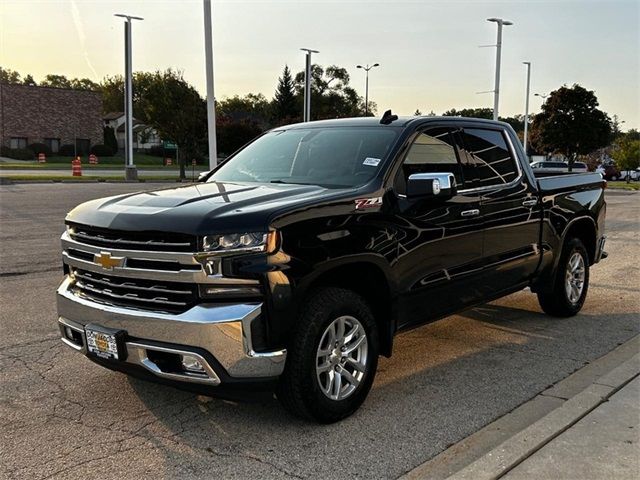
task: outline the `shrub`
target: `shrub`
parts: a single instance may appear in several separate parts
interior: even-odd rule
[[[0,150],[0,155],[13,159],[20,160],[34,160],[34,152],[27,148],[17,148],[13,149],[5,146],[2,146]]]
[[[47,156],[51,155],[52,154],[51,150],[46,144],[42,143],[33,143],[27,146],[27,148],[31,150],[34,154],[38,154],[43,153]]]
[[[91,147],[90,152],[90,153],[95,155],[99,157],[112,157],[115,153],[111,147],[103,144],[96,144]]]
[[[75,153],[75,146],[72,144],[64,144],[60,146],[58,153],[61,156],[73,157]]]
[[[159,157],[170,156],[174,157],[175,151],[175,150],[164,149],[162,145],[155,145],[145,150],[146,154]]]
[[[118,151],[118,145],[115,133],[113,128],[108,126],[103,128],[103,138],[104,144],[110,148],[114,154]]]

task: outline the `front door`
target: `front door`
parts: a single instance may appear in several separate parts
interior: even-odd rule
[[[418,133],[396,173],[394,184],[394,192],[397,203],[394,215],[394,222],[398,244],[398,257],[393,270],[400,292],[398,328],[423,323],[428,320],[442,316],[465,305],[475,303],[481,297],[476,277],[481,269],[482,251],[482,222],[480,212],[480,197],[474,193],[460,193],[447,200],[431,198],[425,201],[406,198],[406,185],[409,176],[414,173],[451,173],[455,176],[458,189],[464,189],[463,173],[454,144],[454,131],[448,127],[430,127]]]

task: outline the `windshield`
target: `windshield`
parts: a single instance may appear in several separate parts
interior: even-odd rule
[[[280,183],[319,185],[331,188],[357,187],[366,183],[375,176],[389,152],[397,136],[397,129],[354,127],[328,127],[326,128],[311,128],[281,129],[267,133],[239,152],[210,177],[208,181]]]

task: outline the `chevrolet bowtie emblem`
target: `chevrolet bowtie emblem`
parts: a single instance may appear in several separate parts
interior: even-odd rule
[[[111,270],[115,267],[121,267],[124,265],[125,257],[112,257],[109,252],[102,252],[94,255],[94,263],[95,263],[103,267],[104,269]]]

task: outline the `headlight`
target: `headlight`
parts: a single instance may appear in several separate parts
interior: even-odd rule
[[[259,232],[238,234],[208,235],[204,236],[202,243],[203,251],[208,252],[235,250],[241,250],[260,252],[270,252],[275,250],[277,235],[275,231],[267,233]]]

